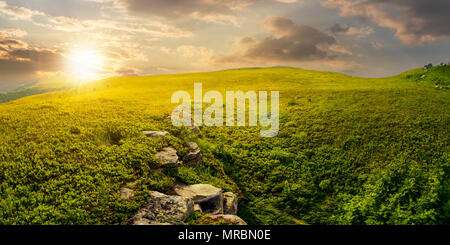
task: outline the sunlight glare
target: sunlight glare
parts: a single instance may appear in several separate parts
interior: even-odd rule
[[[90,81],[100,78],[104,60],[102,56],[92,49],[81,49],[79,50],[74,50],[68,57],[68,68],[71,75],[72,76],[77,79],[84,83]]]

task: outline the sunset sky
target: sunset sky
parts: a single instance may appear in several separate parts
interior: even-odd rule
[[[125,76],[218,70],[239,67],[284,65],[312,69],[336,71],[358,76],[375,77],[393,75],[406,70],[422,66],[427,63],[450,62],[450,1],[446,0],[280,0],[31,0],[0,0],[0,91],[6,91],[26,83],[52,76],[59,73],[75,73],[87,66],[92,67],[97,78],[112,76]],[[73,62],[81,61],[84,66],[74,67]]]

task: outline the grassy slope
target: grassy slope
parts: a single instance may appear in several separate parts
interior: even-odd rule
[[[0,103],[8,102],[11,101],[28,96],[45,93],[53,91],[64,90],[75,86],[78,84],[74,80],[66,76],[62,75],[58,75],[38,82],[34,82],[29,84],[24,85],[10,92],[4,93],[0,93]]]
[[[0,105],[0,224],[116,224],[134,212],[143,204],[150,190],[168,191],[176,181],[191,183],[207,182],[235,192],[242,192],[243,200],[239,214],[247,221],[254,224],[291,224],[304,220],[310,223],[335,224],[351,223],[355,224],[448,223],[448,193],[449,91],[435,88],[432,82],[419,78],[423,71],[418,69],[395,77],[379,79],[357,78],[335,73],[285,68],[237,70],[205,73],[121,78],[112,78],[69,90],[33,96]],[[259,128],[203,127],[201,136],[195,137],[182,128],[174,128],[165,117],[174,107],[170,102],[171,93],[179,89],[192,92],[194,82],[202,82],[204,91],[217,90],[223,93],[227,90],[280,90],[281,128],[278,138],[259,138]],[[167,171],[160,170],[154,155],[159,148],[173,144],[181,154],[185,154],[187,140],[197,140],[204,153],[206,165],[196,168],[183,167]],[[126,183],[137,179],[136,198],[132,201],[121,201],[117,196],[118,189]],[[139,133],[143,130],[168,130],[174,136],[158,140],[146,138]]]

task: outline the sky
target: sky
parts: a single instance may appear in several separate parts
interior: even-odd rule
[[[8,91],[24,84],[64,73],[82,76],[87,75],[96,79],[113,76],[128,76],[209,71],[243,67],[268,66],[290,66],[310,69],[341,72],[355,76],[374,77],[389,76],[430,63],[450,62],[450,1],[444,0],[219,0],[0,0],[0,91]]]

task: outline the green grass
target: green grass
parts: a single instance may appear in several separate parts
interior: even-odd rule
[[[449,67],[435,67],[426,73],[426,78],[422,79],[423,69],[414,70],[393,77],[373,79],[353,77],[336,73],[287,68],[248,69],[201,73],[137,77],[113,78],[91,83],[68,90],[31,96],[0,105],[0,224],[119,224],[146,202],[149,190],[168,192],[175,182],[196,183],[209,183],[239,194],[241,198],[239,215],[250,224],[300,224],[305,222],[313,224],[448,224],[450,215],[449,192],[449,155],[450,95],[448,90],[436,88],[434,83],[448,84]],[[243,127],[202,127],[200,136],[191,135],[187,129],[173,127],[166,117],[176,105],[170,103],[171,94],[178,90],[186,90],[193,94],[193,82],[203,82],[203,91],[218,90],[224,94],[228,90],[280,90],[280,132],[276,138],[259,138],[259,128]],[[154,155],[161,147],[173,145],[182,156],[187,150],[187,141],[197,141],[205,157],[205,165],[194,168],[184,166],[173,169],[161,169]],[[135,200],[127,201],[120,200],[117,194],[120,187],[137,180]],[[167,130],[173,135],[163,139],[149,139],[139,133],[144,130]]]

